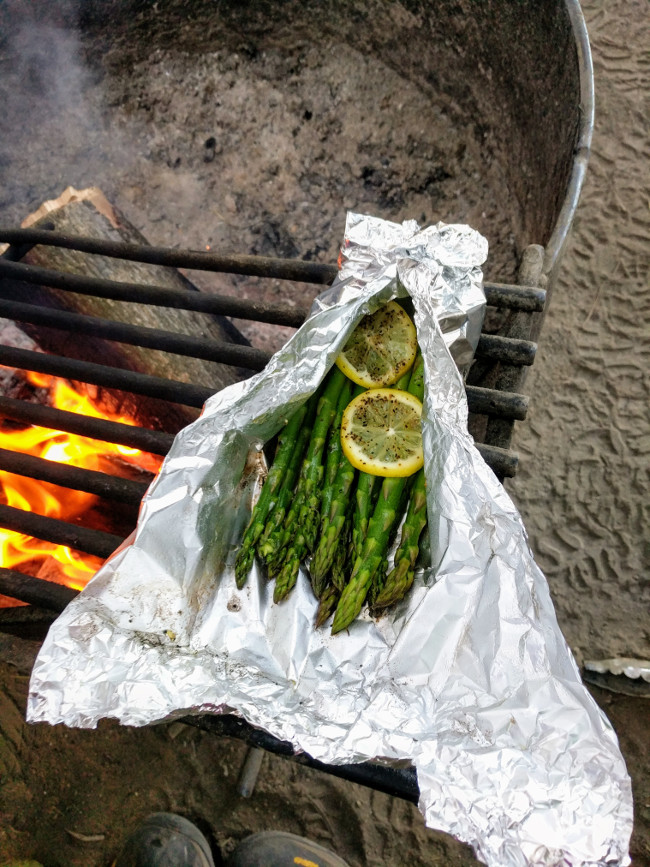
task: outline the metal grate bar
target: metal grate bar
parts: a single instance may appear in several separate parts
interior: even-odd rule
[[[0,447],[0,470],[10,473],[81,491],[124,503],[139,504],[148,487],[148,483],[113,476],[107,473],[85,469],[5,449]]]
[[[4,346],[0,346],[0,363],[15,368],[49,374],[87,383],[129,392],[194,407],[201,408],[213,391],[203,386],[196,386],[162,378],[107,366],[54,355]]]
[[[266,732],[233,715],[207,715],[183,718],[184,722],[219,735],[241,739],[249,746],[263,749],[309,767],[322,770],[330,774],[418,804],[419,798],[419,790],[416,773],[413,768],[395,768],[372,762],[368,762],[340,765],[328,765],[312,758],[303,752],[295,752],[293,746],[288,742],[279,740]]]
[[[16,399],[0,396],[0,415],[15,421],[79,435],[103,441],[126,446],[159,455],[167,455],[175,436],[168,433],[111,421],[84,416],[79,414],[31,403]]]
[[[317,284],[329,284],[337,272],[336,266],[314,263],[301,260],[293,260],[247,255],[225,255],[202,251],[184,250],[148,245],[141,245],[55,233],[45,229],[0,229],[0,240],[13,244],[42,244],[62,247],[88,253],[164,266],[272,278],[277,278]]]
[[[499,478],[511,477],[515,477],[518,467],[519,459],[517,453],[501,448],[494,446],[476,442],[477,449],[485,461]]]
[[[490,306],[532,313],[544,311],[547,295],[545,290],[535,286],[521,286],[514,284],[506,284],[485,282],[484,287],[487,304]]]
[[[39,229],[0,229],[0,241],[19,244],[44,244],[148,263],[215,272],[225,272],[251,276],[283,279],[318,284],[330,284],[338,273],[337,266],[309,262],[302,260],[288,260],[255,256],[228,256],[200,251],[180,250],[144,245],[135,245],[66,235]],[[486,282],[485,289],[488,304],[496,307],[540,313],[544,308],[547,293],[541,288]],[[32,266],[18,265],[18,270],[11,270],[9,260],[2,262],[4,273],[26,281],[54,285],[41,277],[36,277],[36,272],[52,275],[51,279],[62,278],[62,282],[77,275],[65,275]],[[260,314],[243,315],[245,311],[254,305],[250,302],[240,302],[240,314],[226,312],[222,309],[213,309],[208,312],[263,321],[275,321],[261,318],[266,305],[255,305]],[[99,287],[102,283],[108,287],[124,285],[138,290],[138,284],[121,284],[111,281],[76,277],[79,281]],[[215,296],[206,296],[215,300],[215,304],[231,302],[236,300]],[[288,312],[291,308],[271,307],[267,309]],[[166,290],[172,295],[183,296],[183,291]],[[307,311],[302,310],[300,322],[305,318]],[[139,299],[127,298],[145,303],[154,303]],[[22,269],[31,269],[33,277],[27,276],[30,272]],[[292,324],[288,322],[276,322],[276,324]],[[183,309],[200,309],[193,306]],[[57,288],[67,288],[57,284]],[[155,289],[160,287],[145,287]]]
[[[138,346],[216,362],[257,371],[262,370],[270,359],[271,355],[253,347],[181,334],[143,326],[138,326],[97,317],[13,301],[0,299],[0,315],[13,320],[94,336]]]
[[[226,364],[256,371],[262,370],[270,360],[271,355],[253,347],[186,335],[143,326],[137,326],[96,317],[0,298],[0,315],[12,320],[86,334],[133,345]],[[537,349],[535,342],[496,335],[481,335],[475,355],[515,365],[532,365]]]
[[[0,286],[2,278],[120,301],[169,307],[299,328],[309,313],[308,308],[265,304],[226,296],[208,295],[196,291],[128,283],[60,272],[12,261],[12,255],[0,256]],[[207,252],[143,246],[68,236],[44,230],[0,230],[0,240],[23,245],[23,250],[40,243],[91,253],[160,265],[329,285],[337,273],[337,267],[296,260],[285,260],[251,256],[225,256]],[[6,283],[4,301],[0,290],[0,316],[14,320],[149,348],[228,364],[253,371],[263,369],[271,356],[251,347],[205,339],[35,305],[15,299],[23,290]],[[164,379],[119,368],[43,353],[0,346],[0,363],[201,409],[214,390],[209,387]],[[76,414],[0,396],[0,411],[7,418],[139,448],[157,454],[165,455],[173,442],[173,435]],[[148,485],[0,449],[0,469],[127,503],[138,504]],[[0,526],[104,558],[110,555],[123,540],[118,536],[0,505]],[[39,590],[44,581],[0,568],[0,592],[60,612],[76,592],[50,582],[43,592]],[[466,386],[469,412],[501,419],[524,419],[527,411],[528,397],[512,392]],[[476,356],[515,366],[532,365],[537,345],[531,341],[495,335],[482,334]],[[546,292],[534,287],[485,283],[488,305],[530,313],[544,310]],[[515,476],[519,457],[509,450],[477,442],[480,453],[499,477]]]
[[[94,530],[5,505],[0,505],[0,527],[18,532],[56,544],[65,545],[95,556],[106,559],[124,540],[119,536],[101,531]]]
[[[60,376],[92,384],[128,391],[185,405],[200,408],[213,393],[211,389],[101,365],[32,351],[0,346],[0,363],[12,367]],[[527,416],[528,396],[507,392],[500,392],[475,386],[466,386],[469,411],[479,414],[522,420]]]
[[[469,412],[480,415],[493,416],[522,420],[526,418],[529,402],[529,398],[525,395],[509,392],[500,392],[490,389],[467,385],[466,390]]]
[[[31,284],[50,287],[96,297],[187,310],[294,327],[299,327],[309,313],[307,308],[275,305],[234,298],[230,296],[209,295],[190,290],[172,289],[146,284],[121,282],[51,270],[36,266],[13,262],[0,256],[0,275]]]
[[[59,613],[63,611],[69,602],[78,595],[78,591],[63,585],[21,573],[4,567],[0,567],[0,594]]]
[[[503,362],[507,364],[519,366],[523,365],[528,366],[533,364],[538,346],[532,341],[496,335],[485,334],[480,337],[477,345],[476,356]]]

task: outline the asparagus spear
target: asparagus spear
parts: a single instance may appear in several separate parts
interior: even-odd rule
[[[339,396],[335,417],[329,435],[321,501],[321,523],[329,517],[330,506],[335,492],[335,483],[342,453],[340,431],[343,413],[352,396],[353,384],[349,379],[344,385]]]
[[[332,628],[333,635],[346,628],[360,612],[371,584],[374,575],[385,557],[390,532],[397,518],[402,495],[401,486],[403,479],[388,478],[384,480],[375,511],[369,523],[368,531],[361,555],[357,555],[350,580],[343,590],[336,611]]]
[[[315,579],[312,573],[310,563],[310,574],[312,587],[317,598],[322,600],[332,585],[336,590],[336,602],[345,585],[349,572],[352,550],[350,542],[351,528],[351,519],[350,510],[348,510],[343,528],[338,537],[331,566],[328,572],[321,578]]]
[[[289,418],[279,436],[276,453],[258,500],[253,509],[249,523],[244,533],[241,545],[235,561],[235,573],[237,586],[241,589],[244,585],[253,563],[255,544],[264,529],[266,518],[274,504],[293,454],[295,440],[307,414],[307,406],[303,405]]]
[[[352,521],[352,544],[355,552],[360,553],[367,532],[369,520],[372,514],[380,482],[379,477],[368,473],[360,472],[355,491],[355,508]],[[398,381],[394,387],[400,389],[408,389],[413,369],[409,369]]]
[[[317,596],[321,596],[317,588],[322,588],[334,561],[338,545],[339,537],[344,526],[353,487],[357,472],[343,453],[340,443],[340,420],[337,432],[338,446],[335,451],[338,455],[338,467],[331,491],[325,495],[330,504],[321,524],[319,540],[310,565],[310,571],[312,582]],[[365,391],[363,387],[355,386],[353,398]]]
[[[400,601],[409,590],[414,580],[414,570],[419,551],[419,540],[427,522],[426,483],[423,468],[416,476],[411,493],[408,511],[402,529],[400,544],[396,553],[394,567],[387,577],[383,587],[372,603],[375,609],[388,607]]]
[[[345,523],[351,493],[356,475],[356,471],[345,456],[341,454],[341,459],[334,487],[334,494],[327,519],[322,525],[319,541],[310,565],[310,571],[313,584],[317,587],[322,585],[331,569],[337,552],[339,538]]]
[[[293,451],[275,504],[268,514],[264,529],[256,544],[256,551],[258,555],[267,565],[273,565],[281,538],[285,516],[294,496],[294,489],[298,478],[303,456],[309,440],[316,402],[313,396],[308,403],[308,410],[296,438]]]
[[[321,509],[321,493],[324,470],[323,455],[329,432],[334,422],[341,391],[349,398],[350,380],[335,366],[330,373],[327,384],[318,405],[316,418],[309,447],[308,460],[305,470],[305,482],[302,493],[303,497],[299,514],[299,521],[302,526],[308,552],[312,551],[316,543]]]
[[[370,584],[366,599],[370,608],[373,608],[374,604],[374,600],[381,591],[387,578],[388,566],[388,562],[387,551],[373,574]]]
[[[355,508],[352,521],[352,542],[353,550],[357,553],[361,552],[364,540],[367,533],[368,523],[372,513],[374,502],[374,494],[377,490],[380,483],[379,477],[368,473],[360,472],[355,491]]]
[[[372,609],[374,606],[374,601],[382,591],[387,580],[388,566],[388,551],[393,544],[396,535],[399,529],[400,521],[401,517],[404,516],[410,502],[412,489],[417,475],[406,478],[406,484],[402,491],[402,497],[397,510],[396,520],[393,525],[387,540],[385,554],[379,566],[374,573],[368,593],[367,600]]]
[[[316,408],[316,415],[305,457],[304,457],[297,491],[285,521],[285,531],[282,547],[286,549],[276,575],[276,586],[274,590],[274,599],[277,603],[286,597],[295,584],[301,562],[313,546],[318,526],[318,516],[320,512],[320,484],[323,472],[322,457],[328,433],[334,418],[339,395],[347,380],[344,374],[336,366],[331,369]]]
[[[323,414],[323,398],[327,397],[326,406],[332,398],[332,394],[327,391],[332,388],[332,377],[330,373],[321,384],[320,388],[310,400],[315,400],[315,420],[313,426],[308,427],[309,445],[301,460],[297,484],[288,499],[284,514],[278,514],[277,520],[271,520],[271,526],[265,528],[263,537],[258,548],[258,552],[268,568],[270,577],[274,577],[281,567],[288,547],[299,524],[299,514],[302,507],[307,481],[307,467],[313,455],[314,441],[318,445],[322,432],[316,432],[316,426],[324,424],[324,417],[328,415],[329,409]],[[305,431],[300,431],[303,436]]]
[[[337,607],[332,628],[333,635],[346,628],[360,612],[371,585],[374,574],[380,566],[388,548],[390,536],[398,518],[403,495],[412,480],[411,477],[384,478],[378,500],[368,526],[368,530],[362,551],[356,558],[351,577],[343,591]],[[422,356],[418,354],[412,372],[407,390],[422,400],[424,392],[424,373]]]
[[[343,590],[348,578],[350,567],[350,561],[352,557],[351,534],[351,518],[348,513],[344,527],[339,536],[337,545],[331,569],[331,583],[338,589],[339,593]]]
[[[340,596],[340,591],[332,584],[327,586],[320,599],[316,617],[315,626],[318,628],[323,625],[333,612],[336,606]]]
[[[303,534],[299,533],[297,538],[291,548],[286,554],[276,573],[273,599],[276,604],[283,601],[289,594],[295,585],[298,576],[300,564],[306,553],[306,541]]]

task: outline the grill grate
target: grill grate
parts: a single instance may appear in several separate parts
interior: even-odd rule
[[[36,243],[63,247],[81,252],[146,263],[326,285],[335,278],[337,267],[301,261],[249,256],[223,256],[209,252],[181,250],[70,236],[43,229],[0,230],[0,242],[11,244],[0,259],[0,316],[14,321],[88,335],[132,345],[214,361],[251,371],[262,370],[271,356],[253,347],[191,336],[64,311],[29,303],[30,285],[45,286],[88,295],[193,311],[298,328],[307,317],[307,309],[254,302],[237,298],[76,275],[25,264],[19,261]],[[23,370],[44,373],[200,409],[214,389],[175,381],[94,362],[0,345],[0,364]],[[7,397],[0,397],[0,411],[4,418],[131,446],[160,455],[166,454],[174,438],[171,434],[79,415]],[[148,483],[129,481],[103,473],[71,467],[0,448],[0,469],[70,488],[90,492],[117,503],[139,503]],[[123,538],[98,530],[93,530],[7,506],[0,506],[0,526],[106,558]],[[59,613],[75,591],[4,568],[0,572],[0,593]],[[511,421],[526,418],[528,398],[520,393],[467,384],[468,403],[471,414]],[[528,367],[535,360],[535,342],[494,334],[481,334],[476,358],[502,363],[507,369]],[[545,292],[539,288],[486,282],[487,305],[533,316],[544,309]],[[501,479],[516,474],[518,457],[509,449],[487,442],[476,442],[480,453]],[[19,281],[24,288],[24,301],[7,298],[3,288],[6,280]]]
[[[226,256],[68,236],[41,229],[0,230],[0,241],[11,245],[0,258],[0,316],[17,322],[61,330],[217,362],[250,371],[262,370],[271,356],[253,347],[199,338],[45,307],[29,302],[31,284],[104,298],[180,309],[298,328],[307,316],[307,309],[274,305],[157,286],[121,282],[54,271],[18,262],[34,244],[49,244],[83,252],[160,265],[328,285],[337,273],[336,267],[305,262],[247,256]],[[92,362],[0,345],[0,364],[61,377],[200,408],[214,390]],[[254,749],[262,749],[417,804],[419,793],[415,772],[409,768],[391,768],[370,762],[336,766],[325,765],[232,715],[188,717],[185,722],[220,735],[240,738]],[[165,455],[173,442],[173,434],[85,416],[0,395],[0,414],[4,419],[41,426]],[[500,479],[516,475],[518,457],[509,448],[513,421],[526,418],[528,397],[513,391],[473,384],[465,386],[470,413],[488,418],[483,442],[476,442],[478,449]],[[149,484],[52,462],[0,448],[0,468],[19,475],[94,494],[114,504],[139,504]],[[6,617],[0,616],[0,630],[28,629],[41,622],[46,626],[78,594],[74,589],[0,566],[0,593],[28,604],[24,608],[4,610]],[[0,504],[0,526],[106,559],[124,539],[118,536]],[[522,383],[524,369],[533,363],[537,344],[523,338],[483,333],[478,344],[477,359],[499,364],[509,382]],[[485,283],[488,306],[516,313],[531,320],[545,309],[545,291],[535,287]],[[6,280],[17,281],[25,288],[22,300],[5,297]],[[490,429],[499,431],[491,440]]]

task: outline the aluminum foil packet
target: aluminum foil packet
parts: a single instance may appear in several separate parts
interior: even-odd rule
[[[463,371],[470,364],[484,313],[481,266],[487,255],[487,241],[467,226],[439,224],[422,230],[413,221],[398,224],[349,213],[339,277],[316,301],[312,315],[260,373],[211,397],[198,420],[180,432],[142,504],[137,529],[51,627],[32,672],[27,719],[89,728],[108,716],[137,727],[192,713],[234,713],[321,761],[332,764],[364,761],[409,762],[417,769],[421,811],[427,824],[472,845],[478,858],[493,867],[627,865],[632,819],[631,784],[612,728],[586,690],[557,623],[546,580],[533,559],[519,513],[468,435]],[[279,429],[287,415],[315,391],[358,321],[388,300],[409,294],[425,364],[425,394],[422,425],[426,472],[430,566],[421,570],[407,598],[376,622],[366,614],[337,636],[313,626],[317,604],[304,571],[286,602],[272,604],[273,586],[255,568],[241,592],[234,582],[233,560],[262,474],[262,447]]]

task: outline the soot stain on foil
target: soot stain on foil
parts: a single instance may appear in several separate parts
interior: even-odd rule
[[[235,613],[240,611],[242,606],[241,601],[239,597],[235,595],[232,595],[227,604],[227,609],[231,612],[235,612]]]
[[[255,488],[253,495],[254,502],[259,496],[259,492],[268,474],[266,459],[263,451],[258,449],[251,449],[246,457],[246,461],[243,473],[238,484],[238,489],[243,495],[247,490],[252,483]]]

